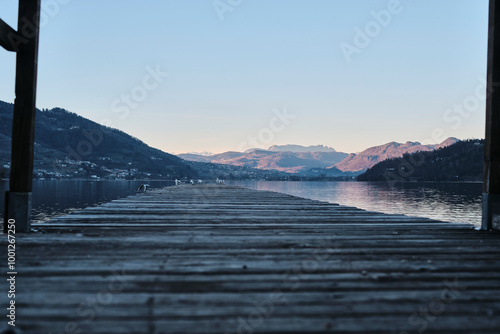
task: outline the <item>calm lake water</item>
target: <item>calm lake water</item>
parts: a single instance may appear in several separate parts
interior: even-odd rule
[[[386,183],[382,182],[283,182],[253,181],[237,181],[228,183],[253,189],[274,191],[324,201],[362,208],[368,210],[389,213],[401,213],[409,215],[426,217],[453,222],[471,223],[480,226],[481,214],[481,201],[482,185],[478,183],[411,183],[401,184],[391,187]],[[35,180],[33,186],[33,213],[35,221],[45,221],[52,217],[87,207],[96,205],[136,193],[138,188],[145,181],[108,181],[56,180]],[[173,181],[146,181],[154,188],[160,188],[173,185]],[[0,181],[0,209],[3,214],[3,195],[8,185],[7,181]]]
[[[482,183],[432,183],[420,182],[399,184],[391,187],[385,182],[274,182],[246,181],[244,182],[233,182],[232,184],[259,190],[268,190],[323,201],[361,208],[367,210],[395,214],[405,214],[411,216],[427,217],[450,222],[471,223],[481,227],[482,193]]]
[[[153,188],[160,188],[173,185],[174,181],[127,181],[123,180],[115,181],[66,180],[33,180],[33,201],[32,205],[33,219],[36,221],[44,221],[56,216],[87,207],[94,206],[116,199],[121,198],[137,193],[137,190],[141,184],[147,183]],[[8,187],[8,181],[0,181],[0,209],[3,217],[4,194]]]

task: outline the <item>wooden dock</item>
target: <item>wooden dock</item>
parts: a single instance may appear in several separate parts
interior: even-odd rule
[[[17,236],[16,329],[26,333],[103,333],[148,333],[364,333],[396,334],[431,333],[500,333],[500,234],[477,231],[470,225],[446,223],[427,219],[378,213],[275,193],[215,185],[185,185],[151,191],[84,210],[35,226],[39,233]],[[1,293],[5,301],[7,288],[4,278]],[[0,247],[6,250],[5,234]],[[3,314],[1,327],[8,321]]]

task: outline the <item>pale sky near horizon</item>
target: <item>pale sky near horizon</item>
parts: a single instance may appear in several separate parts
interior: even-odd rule
[[[42,108],[61,107],[93,120],[122,130],[157,148],[173,153],[210,151],[214,153],[283,144],[326,145],[348,154],[391,141],[434,143],[451,136],[463,139],[484,137],[485,91],[488,9],[488,0],[182,0],[119,1],[75,0],[42,0],[42,26],[40,46],[37,107]],[[14,101],[15,55],[0,48],[0,101]],[[1,0],[0,17],[12,26],[17,26],[17,0]]]

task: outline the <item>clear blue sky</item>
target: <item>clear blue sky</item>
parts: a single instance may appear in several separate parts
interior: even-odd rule
[[[480,87],[486,71],[487,25],[488,0],[399,0],[361,0],[221,0],[217,3],[210,0],[84,0],[42,0],[43,6],[37,106],[41,108],[62,107],[98,122],[111,125],[137,137],[150,145],[172,153],[209,151],[216,152],[249,148],[254,145],[265,147],[276,144],[327,145],[348,153],[391,141],[418,141],[431,143],[450,136],[466,139],[484,137],[484,88]],[[1,49],[0,54],[0,100],[13,102],[15,56]],[[0,17],[13,26],[17,25],[17,0],[1,0]],[[276,117],[276,110],[294,115],[284,121]],[[149,72],[162,72],[154,79]],[[248,137],[256,137],[251,145]]]

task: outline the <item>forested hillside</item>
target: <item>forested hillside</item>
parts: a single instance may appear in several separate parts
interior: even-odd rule
[[[419,152],[411,154],[405,154],[402,158],[388,159],[377,164],[358,177],[358,181],[386,181],[390,182],[407,181],[481,181],[483,170],[484,140],[465,140],[437,150],[428,152]]]

